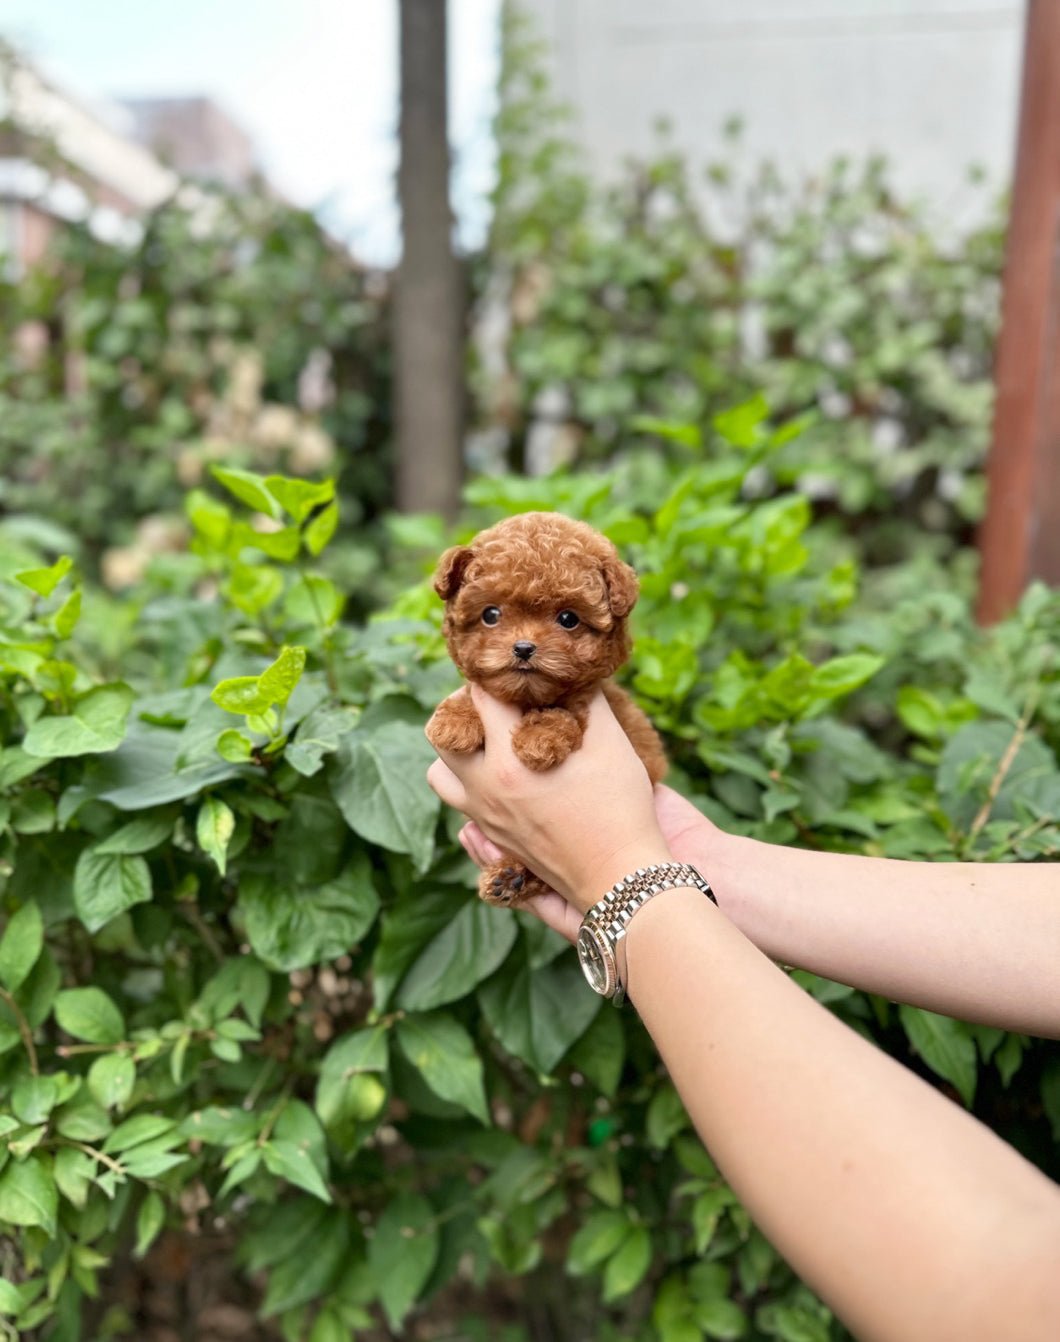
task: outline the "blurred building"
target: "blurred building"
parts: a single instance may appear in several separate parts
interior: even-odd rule
[[[245,187],[260,174],[254,146],[248,135],[209,97],[192,97],[125,100],[124,105],[133,117],[136,138],[182,175],[233,189]]]
[[[14,278],[42,257],[55,230],[75,221],[86,224],[98,238],[117,243],[136,239],[142,216],[180,192],[190,204],[195,195],[190,180],[239,189],[259,176],[253,143],[235,122],[208,98],[144,99],[125,105],[79,94],[23,59],[0,50],[0,262]]]
[[[135,139],[128,118],[119,107],[77,95],[22,60],[9,60],[0,71],[0,253],[8,270],[16,275],[41,258],[54,231],[73,220],[87,224],[97,236],[117,243],[134,235],[138,219],[180,188],[180,177]]]
[[[742,156],[751,164],[767,157],[796,176],[814,172],[839,154],[863,158],[880,151],[893,161],[896,185],[958,215],[969,204],[963,189],[969,165],[981,166],[996,186],[1008,183],[1013,159],[1024,5],[1018,0],[516,0],[549,43],[555,92],[573,109],[577,134],[598,174],[610,175],[626,156],[651,153],[654,121],[663,116],[671,123],[675,141],[694,164],[727,155],[721,128],[734,115],[744,123]]]

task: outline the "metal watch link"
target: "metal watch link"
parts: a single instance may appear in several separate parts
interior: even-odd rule
[[[665,890],[683,887],[695,887],[716,904],[716,899],[709,885],[696,868],[688,864],[662,863],[638,869],[619,880],[584,916],[578,935],[577,948],[582,970],[590,986],[619,1007],[625,999],[625,987],[620,980],[616,951],[634,914],[655,895]]]

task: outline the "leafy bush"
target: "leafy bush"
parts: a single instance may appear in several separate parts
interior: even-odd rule
[[[426,783],[425,716],[456,680],[439,635],[439,604],[425,581],[370,624],[342,623],[343,594],[318,569],[336,521],[333,485],[218,470],[230,503],[202,490],[187,497],[192,553],[160,566],[119,622],[61,558],[49,565],[9,528],[0,530],[0,769],[4,929],[0,942],[0,1224],[9,1238],[0,1290],[0,1332],[59,1341],[136,1334],[106,1290],[109,1264],[147,1251],[164,1225],[223,1233],[286,1338],[321,1342],[416,1326],[416,1309],[451,1318],[492,1298],[503,1318],[534,1318],[557,1339],[836,1338],[840,1330],[759,1235],[698,1142],[640,1024],[586,991],[571,950],[529,916],[487,909],[473,895],[473,873]],[[476,481],[468,495],[475,525],[510,511],[554,506],[591,520],[615,539],[643,577],[630,686],[669,737],[677,783],[720,823],[767,839],[905,857],[1023,859],[1055,855],[1059,843],[1060,599],[1035,589],[1010,623],[981,635],[958,596],[896,574],[877,611],[854,600],[858,575],[811,522],[807,499],[790,490],[755,500],[747,480],[787,444],[755,401],[723,417],[677,473],[653,451],[631,454],[611,473]],[[798,975],[839,1016],[942,1084],[1048,1169],[1060,1120],[1060,1070],[1045,1048]],[[655,429],[691,441],[684,425]]]
[[[179,512],[183,490],[205,477],[211,462],[280,469],[302,476],[337,469],[349,517],[372,517],[390,503],[388,293],[385,277],[365,271],[306,213],[254,194],[240,197],[197,193],[165,203],[147,218],[138,244],[115,248],[73,224],[58,237],[51,255],[20,281],[0,284],[0,327],[16,336],[0,357],[0,513],[33,513],[69,528],[94,565],[105,548],[130,544],[135,523],[156,513]],[[181,545],[163,530],[114,562],[115,586],[130,586],[152,552]]]
[[[604,460],[622,444],[630,418],[641,415],[708,425],[713,415],[743,396],[762,391],[780,421],[811,413],[814,419],[755,483],[762,493],[793,483],[856,538],[872,562],[891,562],[933,537],[937,550],[968,541],[984,502],[980,468],[987,447],[1003,241],[1002,212],[980,209],[986,220],[963,237],[951,237],[925,207],[900,199],[884,162],[837,162],[816,179],[792,184],[771,165],[748,166],[733,125],[731,154],[699,175],[664,139],[653,161],[630,162],[611,185],[592,184],[543,73],[542,50],[511,5],[506,8],[492,251],[494,276],[487,298],[503,305],[508,325],[504,346],[480,372],[480,401],[488,424],[503,432],[510,464]]]

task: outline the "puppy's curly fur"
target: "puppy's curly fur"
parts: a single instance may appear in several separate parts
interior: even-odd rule
[[[630,647],[627,618],[637,599],[638,579],[609,540],[584,523],[553,513],[529,512],[505,520],[479,534],[469,546],[452,547],[441,556],[433,585],[446,604],[443,632],[453,660],[467,680],[523,710],[523,720],[512,734],[514,752],[527,767],[541,772],[556,766],[581,745],[591,699],[599,686],[655,784],[666,774],[666,760],[659,737],[642,711],[609,677],[629,657]],[[466,687],[440,705],[427,725],[427,735],[435,749],[468,754],[483,746],[483,728]],[[515,859],[506,859],[483,871],[478,892],[489,904],[514,904],[546,888]]]

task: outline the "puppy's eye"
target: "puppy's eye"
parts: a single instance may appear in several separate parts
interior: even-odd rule
[[[499,608],[495,606],[487,606],[482,613],[482,622],[488,626],[494,626],[498,624],[500,619],[501,613]]]
[[[559,613],[557,617],[557,623],[565,629],[572,630],[578,626],[580,622],[579,616],[573,610],[564,610]]]

